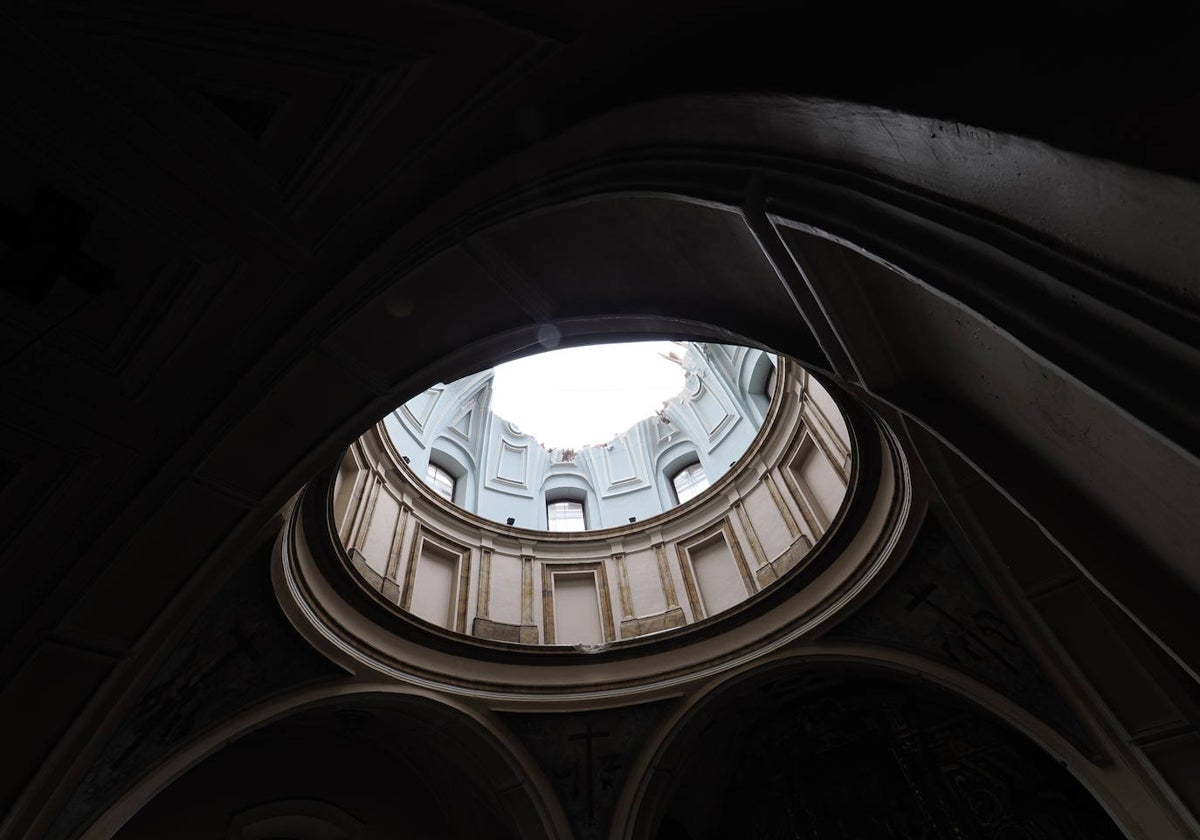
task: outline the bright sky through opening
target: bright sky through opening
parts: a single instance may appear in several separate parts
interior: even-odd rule
[[[492,412],[511,422],[549,448],[575,448],[604,443],[661,408],[663,403],[684,389],[683,368],[662,356],[672,352],[682,357],[685,347],[668,340],[588,346],[551,351],[511,362],[495,367]]]

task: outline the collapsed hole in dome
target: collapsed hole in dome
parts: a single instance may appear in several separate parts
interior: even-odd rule
[[[770,398],[767,392],[775,357],[760,350],[741,346],[665,341],[602,344],[556,350],[519,359],[446,384],[438,384],[404,403],[383,421],[388,437],[412,473],[443,499],[491,521],[531,530],[574,532],[613,527],[650,518],[698,496],[743,456],[765,419]]]
[[[685,383],[684,358],[690,346],[683,342],[655,341],[575,347],[540,353],[496,366],[493,370],[491,411],[549,449],[578,449],[607,442],[658,411],[683,390]]]
[[[681,370],[683,387],[660,408],[599,445],[550,449],[494,410],[494,372],[490,369],[425,391],[394,410],[347,451],[333,487],[332,522],[357,578],[402,613],[444,629],[487,640],[532,645],[572,645],[598,651],[615,642],[683,628],[737,607],[802,564],[823,535],[835,526],[851,485],[851,434],[840,408],[814,375],[795,362],[754,347],[669,342],[668,362]]]

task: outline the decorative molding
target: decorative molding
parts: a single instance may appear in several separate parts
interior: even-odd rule
[[[475,413],[474,409],[474,404],[463,412],[453,421],[448,426],[449,430],[466,442],[470,442],[473,435],[473,429]]]
[[[436,386],[428,389],[396,409],[396,413],[403,423],[418,433],[418,437],[424,436],[427,425],[444,391],[443,386]]]
[[[630,437],[639,438],[637,426],[618,435],[606,445],[598,448],[608,481],[599,496],[606,498],[646,487],[650,484],[644,473],[646,466],[638,455],[642,455],[642,448],[631,445]]]
[[[517,445],[505,440],[501,440],[497,451],[492,480],[512,488],[528,490],[528,445]]]
[[[707,451],[711,451],[729,433],[740,418],[724,396],[714,389],[701,382],[696,394],[686,403],[697,422],[707,437]]]

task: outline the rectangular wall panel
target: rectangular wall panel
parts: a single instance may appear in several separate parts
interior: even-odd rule
[[[760,483],[745,500],[745,509],[765,554],[768,560],[775,560],[791,545],[792,537],[787,524],[779,510],[767,487]]]
[[[386,490],[380,489],[362,548],[363,556],[369,567],[381,575],[385,573],[399,514],[399,504]]]
[[[635,616],[645,616],[661,612],[666,608],[666,604],[659,570],[654,552],[649,550],[629,553],[624,560],[629,581]]]
[[[712,615],[745,600],[747,593],[745,585],[729,547],[723,536],[719,536],[700,546],[688,549],[700,596],[707,614]]]
[[[413,585],[411,611],[421,618],[443,627],[452,628],[453,606],[459,557],[427,543],[423,548],[418,559]]]
[[[490,577],[489,616],[492,620],[516,624],[521,623],[522,581],[521,558],[496,551],[492,556]]]
[[[820,507],[828,523],[838,511],[845,493],[845,487],[840,476],[816,445],[810,447],[798,463],[793,466],[794,471],[811,492],[813,499]]]
[[[553,577],[554,589],[555,640],[557,644],[599,644],[604,641],[595,576],[589,572],[574,574],[557,574]]]

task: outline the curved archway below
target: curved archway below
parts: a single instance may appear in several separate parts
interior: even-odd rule
[[[649,743],[622,796],[613,837],[701,840],[726,836],[733,826],[747,837],[852,836],[1117,838],[1131,836],[1175,836],[1175,827],[1144,825],[1143,795],[1120,762],[1093,764],[1048,726],[1002,696],[955,671],[913,655],[868,646],[818,643],[726,677],[684,703]]]
[[[304,838],[385,836],[403,825],[405,836],[435,838],[555,838],[563,835],[560,815],[529,762],[516,754],[493,723],[425,695],[365,686],[298,695],[247,713],[180,753],[129,792],[83,835],[133,840],[166,836],[257,840],[268,827],[288,826]]]

